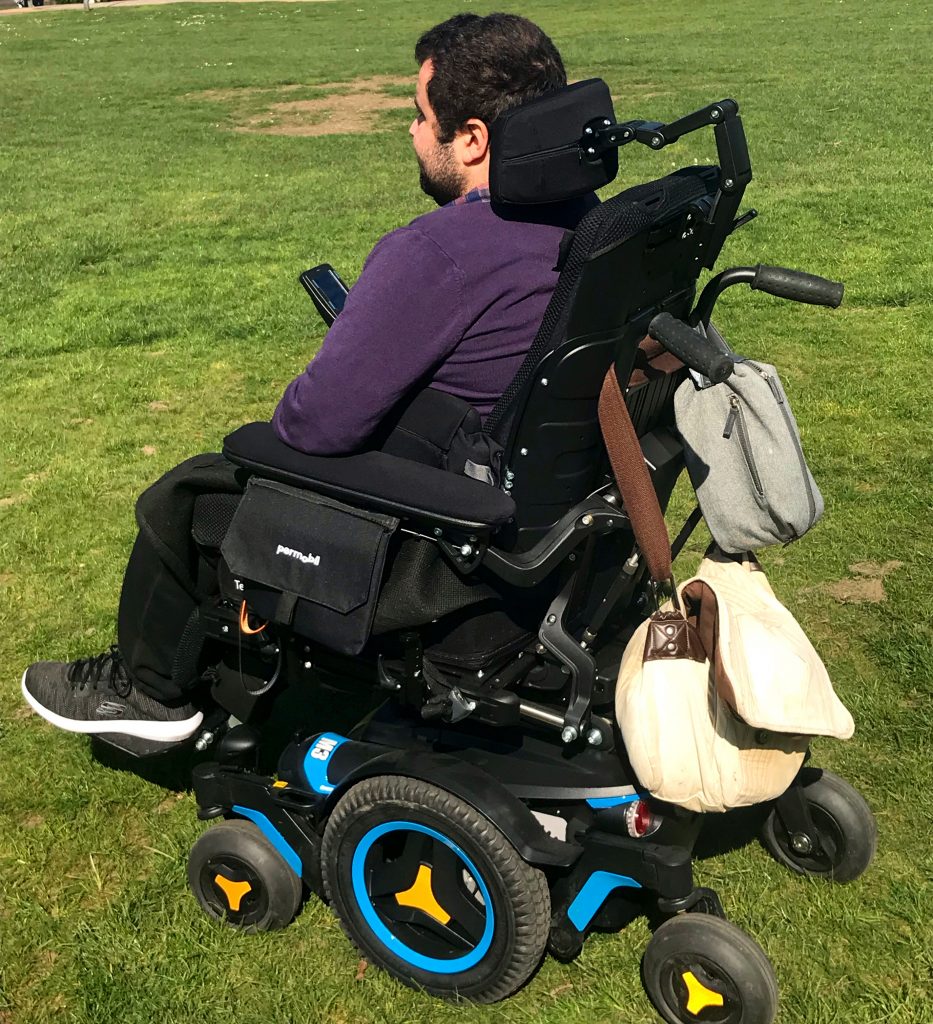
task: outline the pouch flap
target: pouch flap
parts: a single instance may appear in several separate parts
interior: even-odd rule
[[[345,615],[369,601],[375,575],[382,570],[386,537],[397,529],[400,520],[391,516],[357,509],[310,491],[297,489],[275,481],[252,478],[223,541],[221,553],[232,573],[245,579],[296,596]]]
[[[855,732],[852,717],[836,695],[823,662],[795,618],[775,596],[762,571],[752,571],[751,564],[729,560],[705,559],[696,576],[679,588],[689,619],[694,622],[705,649],[711,652],[718,692],[744,721],[755,728],[784,733],[829,736],[847,740]]]

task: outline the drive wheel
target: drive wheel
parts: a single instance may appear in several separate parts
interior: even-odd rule
[[[776,810],[772,809],[762,827],[762,844],[777,860],[796,873],[844,883],[858,878],[868,867],[873,859],[877,843],[877,826],[873,813],[864,799],[850,784],[832,772],[808,768],[802,775],[801,784],[820,843],[820,849],[812,852],[795,851],[792,841]]]
[[[387,775],[361,781],[339,801],[327,824],[322,847],[323,882],[346,933],[366,958],[405,983],[439,996],[489,1003],[509,996],[527,980],[543,958],[550,922],[550,897],[545,875],[525,862],[502,834],[482,815],[451,793],[416,779]]]
[[[759,945],[741,929],[723,919],[693,912],[671,918],[659,927],[646,948],[642,962],[642,978],[647,994],[663,1019],[671,1024],[771,1024],[777,1011],[778,985],[771,964]]]
[[[213,826],[198,839],[189,855],[188,872],[189,884],[202,909],[211,917],[246,931],[264,931],[284,927],[293,919],[301,902],[302,886],[300,879],[252,822],[238,819],[223,822]]]

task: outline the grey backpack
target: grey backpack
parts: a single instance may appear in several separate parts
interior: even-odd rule
[[[723,383],[711,385],[704,378],[688,377],[675,393],[676,425],[683,439],[687,469],[712,536],[722,550],[732,553],[756,550],[779,543],[787,544],[805,534],[821,516],[825,505],[804,457],[797,425],[774,366],[736,357],[734,373]]]

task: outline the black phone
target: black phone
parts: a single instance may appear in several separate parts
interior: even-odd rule
[[[323,320],[328,326],[332,325],[336,318],[343,308],[349,289],[330,264],[325,263],[305,271],[299,276],[299,280],[310,296]]]

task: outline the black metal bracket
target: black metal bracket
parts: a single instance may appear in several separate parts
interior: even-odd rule
[[[606,533],[619,529],[632,529],[624,511],[608,505],[602,496],[592,495],[564,515],[560,521],[532,548],[526,552],[513,555],[491,547],[485,552],[482,564],[507,583],[519,586],[533,586],[542,580],[575,548],[589,535]]]
[[[726,915],[719,896],[714,890],[703,887],[697,887],[685,897],[675,898],[658,898],[658,908],[663,914],[674,915],[682,912],[703,913],[726,920]]]
[[[822,848],[818,831],[810,813],[809,805],[798,779],[775,802],[776,813],[787,834],[792,849],[795,853],[810,856],[820,853]]]
[[[539,640],[570,671],[570,694],[564,715],[562,737],[565,742],[573,742],[580,737],[588,718],[591,703],[596,672],[595,660],[588,652],[564,627],[563,619],[572,591],[574,579],[572,574],[551,604],[539,631]]]
[[[598,119],[586,125],[579,143],[582,160],[597,162],[607,150],[636,142],[658,151],[699,129],[712,126],[714,130],[720,174],[719,189],[700,231],[699,248],[703,250],[702,265],[712,268],[726,238],[746,218],[735,219],[739,204],[752,175],[745,133],[739,115],[739,105],[734,99],[723,99],[667,124],[653,121],[635,120],[614,124],[605,119]]]

